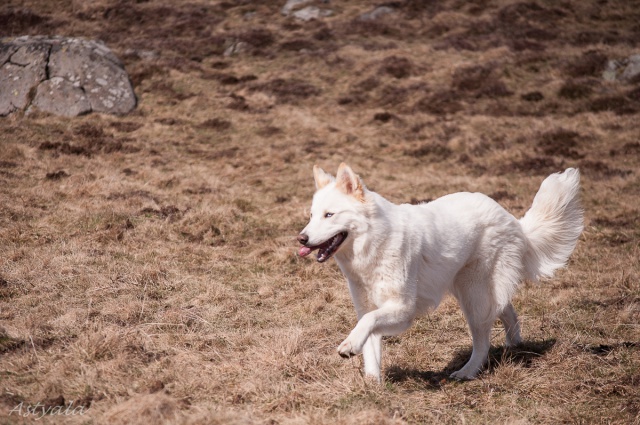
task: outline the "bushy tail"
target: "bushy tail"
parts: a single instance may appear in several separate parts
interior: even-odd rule
[[[551,277],[555,270],[564,266],[575,247],[578,239],[583,229],[583,212],[579,199],[579,187],[580,175],[577,169],[570,168],[561,173],[552,174],[545,179],[535,197],[532,205],[520,222],[527,239],[527,251],[524,256],[525,274],[526,278],[532,281],[537,281],[541,278]]]

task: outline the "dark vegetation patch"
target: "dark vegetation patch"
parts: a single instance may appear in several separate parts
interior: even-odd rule
[[[65,23],[54,20],[48,16],[38,14],[27,8],[15,8],[10,6],[2,10],[2,6],[0,6],[0,37],[10,37],[26,35],[48,34],[53,32],[57,28]]]
[[[360,105],[365,103],[371,98],[370,94],[376,90],[380,85],[381,83],[379,79],[375,77],[369,77],[356,83],[355,83],[347,95],[343,96],[338,99],[338,104],[343,105],[353,104],[354,105]]]
[[[62,170],[57,170],[59,171],[50,172],[45,175],[46,179],[51,180],[59,180],[66,177],[69,177],[69,175],[66,171]]]
[[[350,35],[357,35],[365,37],[385,36],[391,38],[399,38],[403,36],[403,31],[395,26],[392,19],[369,20],[365,21],[356,18],[345,24],[342,29],[345,34]]]
[[[290,40],[284,42],[280,44],[280,48],[284,50],[291,51],[299,51],[303,50],[312,51],[316,49],[315,43],[311,40],[302,38]]]
[[[556,7],[547,8],[542,6],[536,2],[521,2],[508,5],[499,10],[495,18],[495,23],[505,41],[509,47],[516,51],[520,51],[528,49],[535,50],[540,50],[544,49],[544,43],[552,41],[558,37],[557,29],[559,21],[568,14],[564,11]]]
[[[116,152],[131,153],[139,152],[140,149],[132,144],[133,139],[125,138],[116,138],[104,132],[103,128],[89,123],[83,123],[73,129],[72,141],[68,142],[48,141],[43,142],[38,145],[38,150],[49,151],[57,155],[62,154],[78,155],[90,157],[97,154],[107,154]]]
[[[15,168],[19,165],[17,163],[10,161],[0,161],[0,168]]]
[[[634,227],[640,230],[640,211],[636,210],[621,213],[612,218],[601,216],[595,218],[590,221],[592,225],[600,227],[605,227],[618,230],[629,230],[634,228]]]
[[[248,31],[242,32],[236,35],[238,39],[249,44],[257,49],[263,49],[270,46],[275,42],[275,38],[272,32],[266,29],[262,28],[257,28]]]
[[[583,173],[593,178],[603,178],[621,177],[623,178],[629,176],[633,172],[630,170],[624,170],[616,168],[611,167],[603,161],[597,160],[584,160],[580,162],[580,168]]]
[[[497,172],[500,175],[515,173],[520,173],[536,175],[547,175],[559,171],[562,167],[562,162],[558,162],[553,158],[546,156],[540,156],[532,157],[525,155],[520,159],[510,161],[498,167]]]
[[[212,31],[224,18],[224,12],[217,5],[184,3],[177,7],[159,6],[146,2],[127,2],[116,3],[106,7],[101,5],[79,12],[76,17],[85,21],[93,22],[101,28],[98,34],[99,38],[110,44],[124,44],[129,48],[136,49],[162,51],[164,59],[176,56],[199,62],[208,57],[222,54],[225,47],[225,38],[220,36],[212,36]],[[180,66],[179,62],[166,61],[167,65]]]
[[[143,124],[138,123],[131,121],[115,121],[111,123],[110,122],[110,126],[118,131],[126,133],[134,132],[143,126]]]
[[[409,97],[410,93],[416,91],[417,87],[400,87],[393,85],[388,85],[383,87],[376,101],[377,105],[383,107],[396,106],[405,104]]]
[[[587,109],[592,112],[613,112],[618,115],[634,114],[640,112],[640,103],[634,101],[623,95],[611,95],[609,96],[604,96],[594,99],[587,105]]]
[[[601,52],[592,50],[584,53],[580,56],[569,59],[564,67],[565,73],[569,76],[574,78],[587,77],[600,77],[607,62],[607,56]]]
[[[443,144],[427,143],[413,149],[408,149],[403,152],[405,155],[418,158],[423,158],[428,157],[433,160],[443,160],[449,158],[453,153],[451,149]]]
[[[540,135],[537,141],[537,146],[545,155],[556,156],[560,156],[572,159],[580,159],[585,156],[575,149],[578,145],[578,141],[581,136],[579,133],[561,128],[549,131]]]
[[[434,47],[439,50],[444,50],[450,48],[457,50],[479,51],[499,46],[501,43],[500,38],[496,35],[497,28],[495,24],[492,20],[480,19],[473,22],[469,26],[465,31],[447,36],[440,42],[436,43]],[[453,29],[448,27],[431,27],[430,32],[435,35],[441,32],[445,33]]]
[[[10,295],[10,285],[8,281],[0,275],[0,299],[9,297]],[[6,335],[4,329],[0,327],[0,338],[1,338]]]
[[[155,122],[164,125],[170,126],[179,125],[185,125],[186,121],[182,120],[182,119],[170,117],[165,117],[167,118],[158,118],[153,121]]]
[[[444,6],[441,1],[431,0],[406,0],[402,1],[396,1],[385,3],[389,6],[400,9],[405,14],[407,18],[412,19],[420,18],[425,16],[431,17],[439,11],[443,10]],[[482,1],[479,2],[475,1],[468,2],[472,4],[482,3]]]
[[[409,202],[412,205],[416,205],[425,204],[430,202],[433,201],[433,198],[420,198],[412,197]]]
[[[317,30],[313,35],[314,40],[323,41],[333,40],[335,37],[333,31],[329,28],[325,26]]]
[[[156,216],[160,218],[167,218],[171,220],[178,218],[183,212],[180,209],[173,205],[168,205],[157,209],[158,208],[147,207],[140,210],[140,214],[148,216],[152,215]]]
[[[374,77],[370,77],[366,79],[359,82],[355,84],[355,88],[357,91],[364,92],[368,92],[373,90],[377,88],[381,84],[379,79],[378,79]]]
[[[73,132],[76,135],[86,139],[93,140],[103,139],[105,136],[104,130],[100,127],[93,125],[89,123],[84,123],[74,128]]]
[[[479,16],[463,26],[437,23],[426,30],[425,34],[432,38],[442,38],[434,43],[435,49],[450,49],[476,51],[481,51],[505,45],[516,53],[539,52],[560,45],[587,46],[601,44],[623,44],[636,45],[640,39],[640,29],[637,24],[640,13],[626,1],[607,1],[607,6],[589,8],[587,21],[585,18],[585,9],[580,10],[569,3],[555,2],[525,1],[508,4],[498,9],[490,10],[488,2],[466,2],[466,8],[460,2],[455,11],[461,12],[467,9],[468,16]],[[578,76],[591,75],[588,57],[587,61],[576,65],[587,65],[582,70],[576,69]],[[474,10],[481,10],[481,14],[474,14]],[[590,25],[585,25],[586,20]]]
[[[623,155],[640,155],[640,142],[630,142],[625,144],[624,144],[622,148],[618,150],[619,149],[611,149],[609,153],[610,156]]]
[[[26,346],[26,341],[11,337],[4,332],[0,334],[0,355],[5,353],[14,351]]]
[[[556,41],[563,34],[558,30],[560,21],[569,16],[566,11],[558,7],[545,7],[536,2],[519,2],[507,5],[492,13],[489,18],[484,17],[471,21],[465,30],[445,37],[442,41],[436,44],[436,48],[443,49],[452,48],[458,50],[481,51],[505,45],[515,52],[536,51],[543,51],[552,42]],[[431,33],[435,35],[448,32],[452,28],[431,28]],[[483,10],[486,3],[476,4],[478,10]]]
[[[395,56],[391,56],[384,59],[380,68],[379,71],[380,74],[386,74],[398,79],[406,78],[412,75],[412,73],[414,66],[412,62],[408,58]]]
[[[366,100],[363,98],[359,96],[341,96],[337,101],[338,104],[344,106],[354,104],[360,104],[365,102]]]
[[[565,82],[559,90],[558,92],[558,96],[565,99],[572,100],[576,100],[588,97],[593,93],[594,89],[598,84],[598,80],[592,79],[572,79]]]
[[[105,198],[108,200],[118,200],[136,198],[148,199],[154,202],[158,203],[159,199],[149,191],[141,190],[134,190],[130,191],[124,192],[119,192],[110,194]]]
[[[627,97],[631,100],[636,102],[640,102],[640,86],[631,90],[627,93]],[[636,77],[636,78],[640,78],[640,75]]]
[[[309,83],[298,79],[293,78],[289,79],[278,78],[267,82],[254,85],[250,90],[257,91],[261,91],[275,95],[280,103],[292,103],[294,104],[301,100],[306,99],[310,97],[319,95],[321,93],[320,89]]]
[[[379,121],[385,123],[389,122],[393,120],[399,120],[399,118],[395,115],[391,113],[387,112],[382,112],[374,114],[374,118],[373,116],[374,121]]]
[[[591,220],[590,225],[594,227],[596,231],[595,233],[598,238],[608,245],[614,247],[624,245],[634,241],[637,243],[640,237],[640,213],[636,210],[632,210],[616,214],[612,216],[599,216]],[[615,304],[619,306],[625,301],[634,302],[634,300],[624,297],[607,304]],[[592,174],[591,178],[598,178]]]
[[[231,147],[229,148],[221,149],[211,153],[207,153],[206,158],[211,160],[222,159],[226,158],[231,159],[237,157],[239,151],[239,147]]]
[[[191,98],[195,96],[195,94],[178,88],[172,84],[168,83],[164,80],[154,80],[147,86],[147,91],[152,92],[167,98],[171,104],[175,104],[178,102]]]
[[[210,67],[213,69],[220,70],[229,68],[230,65],[229,62],[224,61],[220,60],[216,60],[210,64]]]
[[[452,89],[477,98],[483,97],[494,98],[509,96],[513,94],[496,74],[495,67],[490,65],[483,66],[473,66],[457,68],[454,72],[452,83]]]
[[[204,186],[199,186],[201,187],[192,188],[188,188],[184,190],[183,189],[183,193],[191,195],[200,195],[213,193],[213,191],[211,188]]]
[[[436,115],[440,115],[453,114],[462,110],[464,106],[459,102],[459,97],[455,92],[446,90],[436,92],[421,99],[414,105],[413,110],[420,112],[424,112]]]
[[[517,197],[516,196],[504,190],[500,190],[492,193],[488,195],[488,196],[497,202],[501,201],[502,200],[513,200]]]
[[[127,66],[127,69],[131,82],[134,88],[139,87],[143,81],[152,79],[155,77],[159,77],[166,78],[168,73],[168,67],[155,63],[149,63],[139,61]]]
[[[200,77],[206,80],[214,80],[218,81],[221,85],[235,85],[240,83],[241,79],[232,74],[226,73],[210,73],[204,72]]]
[[[532,91],[534,92],[529,92],[521,95],[521,99],[528,102],[538,102],[543,101],[544,97],[542,93],[538,91]]]
[[[220,131],[229,129],[232,127],[232,123],[230,121],[218,118],[213,118],[205,121],[199,124],[199,128],[209,129],[220,130]]]
[[[614,30],[602,30],[598,31],[586,30],[584,31],[579,31],[571,37],[572,44],[579,46],[585,46],[597,44],[615,45],[621,42],[628,41],[621,37],[620,33]]]
[[[268,138],[280,134],[282,134],[283,130],[279,128],[274,126],[266,126],[256,131],[256,134],[262,137]]]
[[[326,142],[319,140],[317,140],[313,139],[315,140],[310,140],[306,142],[303,148],[304,152],[308,154],[316,154],[322,151],[325,146],[326,146]]]

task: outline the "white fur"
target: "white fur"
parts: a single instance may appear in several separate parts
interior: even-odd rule
[[[495,319],[499,317],[505,326],[507,346],[521,343],[519,320],[510,301],[518,285],[525,278],[533,280],[552,276],[554,270],[563,266],[574,249],[583,227],[583,214],[578,200],[579,172],[574,168],[552,175],[544,180],[531,208],[519,221],[489,197],[478,193],[454,193],[422,205],[393,204],[374,192],[368,190],[348,166],[342,164],[335,178],[316,167],[314,173],[317,189],[311,207],[312,218],[301,234],[308,239],[308,246],[318,245],[345,230],[349,234],[334,256],[346,278],[359,322],[337,349],[345,357],[363,353],[366,374],[380,380],[381,356],[381,336],[396,335],[407,329],[415,318],[437,307],[446,293],[451,293],[458,301],[469,324],[473,340],[473,351],[470,359],[463,368],[451,375],[458,379],[473,379],[485,364],[490,346],[490,332]]]

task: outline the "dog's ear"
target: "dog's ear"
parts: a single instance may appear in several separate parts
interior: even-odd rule
[[[338,169],[336,177],[337,187],[345,193],[354,196],[360,201],[364,201],[364,189],[361,181],[358,175],[355,174],[349,166],[344,163],[341,163]]]
[[[330,183],[334,181],[334,177],[327,173],[321,168],[317,165],[314,165],[313,170],[316,188],[317,190],[321,189]]]

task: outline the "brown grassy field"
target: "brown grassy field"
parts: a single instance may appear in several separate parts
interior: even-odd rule
[[[606,61],[640,53],[640,7],[636,1],[409,0],[392,3],[396,11],[373,22],[357,19],[379,3],[360,0],[316,4],[334,14],[308,23],[280,14],[285,1],[4,0],[0,6],[0,35],[53,34],[101,39],[124,60],[138,96],[138,109],[124,117],[93,114],[72,119],[33,113],[0,118],[0,423],[32,423],[36,416],[9,415],[18,404],[85,407],[83,416],[47,416],[42,423],[312,424],[483,423],[640,423],[640,82],[608,83],[600,77]],[[506,351],[502,328],[496,323],[489,367],[476,381],[454,382],[446,378],[470,356],[471,339],[458,306],[450,299],[402,335],[384,341],[383,385],[368,382],[361,374],[361,357],[343,361],[334,350],[357,321],[344,280],[334,261],[322,265],[296,256],[296,235],[303,227],[313,191],[312,164],[334,171],[342,160],[348,162],[371,188],[394,202],[419,202],[460,190],[486,192],[518,217],[523,216],[544,176],[571,166],[581,168],[586,229],[567,268],[542,285],[524,283],[514,301],[523,323],[523,346]]]

